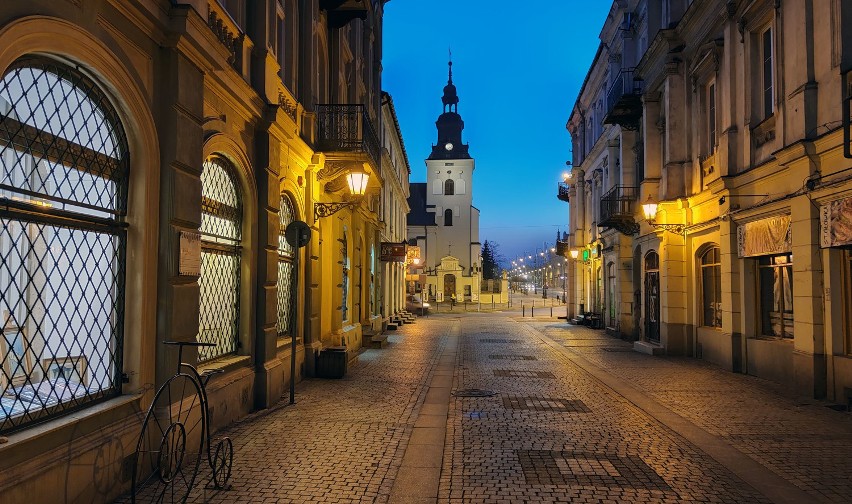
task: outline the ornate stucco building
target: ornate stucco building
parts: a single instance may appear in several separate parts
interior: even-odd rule
[[[748,373],[782,383],[805,395],[848,403],[852,386],[852,232],[852,165],[844,139],[844,109],[848,120],[852,55],[852,6],[847,2],[634,0],[614,2],[600,36],[601,44],[566,125],[573,138],[573,169],[559,195],[570,202],[571,235],[567,245],[577,251],[570,277],[572,310],[599,313],[610,332],[635,341],[637,350],[700,357],[736,372]]]
[[[199,341],[213,346],[183,352],[183,359],[204,369],[222,369],[208,383],[212,429],[278,402],[289,382],[314,373],[315,355],[325,347],[345,345],[348,357],[355,358],[365,331],[381,328],[384,304],[394,309],[399,303],[390,279],[380,282],[378,251],[383,232],[402,242],[405,227],[382,225],[389,215],[404,222],[407,170],[398,129],[382,143],[381,53],[383,0],[304,0],[33,0],[0,4],[0,300],[3,334],[0,344],[0,438],[0,493],[4,502],[51,502],[60,486],[68,502],[107,502],[128,489],[126,460],[134,453],[143,415],[155,391],[176,369],[177,350],[162,341]],[[285,231],[295,220],[306,222],[312,234],[305,248],[293,248],[285,238]],[[346,183],[350,175],[368,181],[362,195],[353,195]],[[381,204],[382,187],[389,176],[395,185],[394,196]],[[68,470],[69,466],[97,472],[98,482]],[[391,160],[390,172],[381,168],[383,155]],[[290,375],[290,358],[296,356],[295,376]]]
[[[479,298],[481,281],[481,245],[479,241],[479,210],[473,206],[473,174],[475,163],[469,152],[469,145],[462,141],[464,122],[458,112],[459,97],[452,79],[452,62],[450,62],[448,81],[442,97],[443,111],[436,122],[438,140],[426,162],[428,180],[424,183],[411,183],[410,212],[408,220],[408,238],[410,244],[418,246],[421,251],[421,267],[414,269],[426,278],[421,287],[430,299],[439,301],[450,300],[454,294],[456,300],[476,302]]]

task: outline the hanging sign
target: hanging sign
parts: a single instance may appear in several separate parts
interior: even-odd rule
[[[737,232],[739,257],[753,257],[787,253],[792,252],[791,219],[789,215],[766,218],[738,225]]]
[[[382,242],[380,250],[380,260],[384,262],[405,262],[406,258],[406,245],[404,242],[400,243],[388,242]]]
[[[852,197],[848,197],[841,199],[831,201],[821,206],[820,211],[820,225],[821,247],[825,248],[852,245]]]

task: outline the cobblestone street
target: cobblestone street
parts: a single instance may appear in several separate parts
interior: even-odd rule
[[[195,502],[278,502],[282,503],[427,502],[453,503],[578,502],[847,502],[852,480],[848,453],[852,452],[852,417],[817,401],[788,397],[773,384],[752,377],[733,374],[694,359],[649,356],[632,351],[631,345],[596,331],[551,318],[520,318],[520,312],[431,315],[390,334],[388,348],[365,350],[343,380],[308,379],[297,387],[297,404],[261,412],[227,429],[235,444],[233,487],[225,492],[201,488],[193,497]]]

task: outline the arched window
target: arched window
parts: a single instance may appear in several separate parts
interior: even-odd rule
[[[212,156],[205,161],[201,175],[202,195],[201,235],[202,241],[200,292],[199,333],[198,341],[214,343],[214,347],[199,348],[199,361],[206,361],[236,351],[239,331],[240,254],[242,211],[235,170],[228,160],[220,156]]]
[[[701,325],[703,326],[720,328],[722,324],[721,295],[721,277],[720,248],[715,246],[707,249],[701,254],[699,259],[700,267],[700,276],[701,310],[702,316]]]
[[[444,225],[447,226],[452,226],[453,224],[453,214],[451,209],[446,209],[444,213]]]
[[[117,112],[99,85],[76,69],[42,56],[21,57],[5,70],[0,81],[0,285],[0,399],[0,434],[121,393],[126,241],[126,224],[129,160],[127,139]]]
[[[280,228],[278,246],[278,261],[277,300],[278,309],[277,320],[277,332],[279,337],[284,337],[290,335],[291,323],[295,318],[293,312],[294,306],[292,294],[294,275],[293,261],[296,250],[285,239],[285,230],[295,219],[294,207],[289,197],[281,195],[279,217]]]
[[[348,305],[349,301],[349,273],[350,267],[349,260],[347,232],[345,230],[341,241],[342,271],[342,280],[341,284],[342,290],[342,304],[341,308],[343,321],[348,321],[349,317],[349,309]]]
[[[454,195],[454,183],[453,179],[447,179],[444,183],[444,194],[447,195]]]

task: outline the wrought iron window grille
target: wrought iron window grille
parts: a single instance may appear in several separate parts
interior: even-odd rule
[[[277,322],[276,326],[279,339],[285,337],[290,333],[292,323],[295,319],[295,303],[292,297],[292,286],[294,270],[293,260],[295,252],[294,247],[285,240],[285,232],[288,225],[294,221],[295,213],[292,203],[288,197],[282,196],[280,201],[279,220],[280,227],[278,253],[277,305]]]
[[[217,346],[199,348],[199,361],[208,361],[237,351],[239,347],[240,290],[242,206],[235,171],[231,163],[223,157],[214,156],[205,161],[201,176],[202,188],[202,215],[200,232],[202,237],[202,255],[201,260],[199,330],[198,341],[212,343]]]
[[[98,85],[78,70],[45,57],[27,56],[12,63],[0,81],[0,299],[2,336],[0,340],[0,432],[6,433],[77,410],[121,393],[126,245],[126,221],[129,161],[127,139],[116,111]]]

